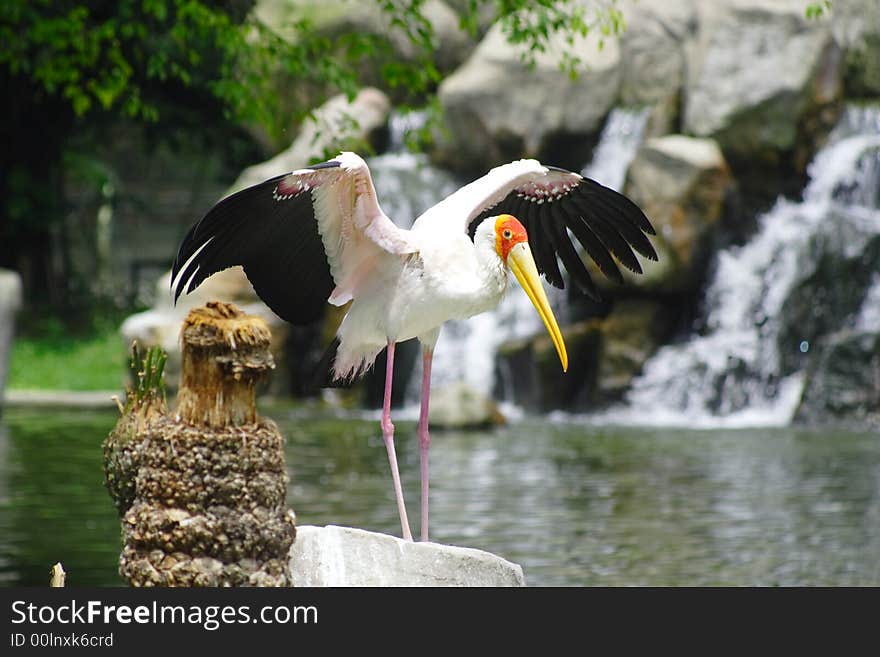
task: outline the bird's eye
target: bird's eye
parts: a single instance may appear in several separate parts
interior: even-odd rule
[[[512,235],[512,233],[510,229],[505,229],[502,234],[504,239],[511,239]]]

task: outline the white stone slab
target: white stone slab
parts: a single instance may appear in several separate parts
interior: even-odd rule
[[[297,536],[290,553],[291,580],[294,586],[390,586],[395,587],[418,586],[470,586],[481,587],[526,586],[521,566],[482,550],[432,543],[410,542],[388,535],[352,528],[329,525],[325,527],[301,526],[297,528]]]

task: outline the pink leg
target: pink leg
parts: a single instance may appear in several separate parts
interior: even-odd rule
[[[425,348],[423,352],[423,373],[420,414],[418,432],[420,450],[421,490],[421,541],[429,541],[429,449],[430,445],[429,424],[429,403],[431,370],[433,350]]]
[[[401,522],[403,536],[405,540],[413,541],[405,507],[397,460],[394,444],[394,427],[390,415],[395,343],[389,342],[387,348],[386,381],[385,380],[384,400],[381,426],[391,468],[394,489]]]

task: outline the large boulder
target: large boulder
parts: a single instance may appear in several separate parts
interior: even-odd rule
[[[659,3],[636,2],[630,0],[621,7],[626,19],[626,29],[621,38],[622,68],[620,102],[627,106],[651,106],[647,135],[660,135],[676,131],[687,68],[686,47],[696,37],[696,0],[669,0]]]
[[[347,0],[300,0],[294,3],[287,0],[258,0],[254,10],[255,14],[265,23],[281,34],[295,39],[295,32],[290,31],[290,26],[303,19],[308,19],[318,34],[334,40],[345,34],[372,35],[386,37],[392,49],[391,56],[413,62],[420,53],[407,35],[404,26],[392,24],[391,15],[374,2],[351,2]],[[449,72],[462,63],[475,45],[467,33],[459,27],[459,16],[449,5],[441,0],[427,0],[420,5],[420,11],[430,25],[433,32],[434,49],[432,61],[441,73]],[[377,57],[375,61],[364,60],[363,80],[380,86],[383,82],[379,69],[383,61],[383,57]]]
[[[634,377],[640,373],[644,364],[667,338],[672,326],[673,317],[662,301],[630,299],[617,302],[611,314],[601,322],[602,339],[598,356],[597,378],[594,398],[583,400],[589,405],[604,404],[620,401],[629,388]]]
[[[880,333],[873,331],[861,331],[844,329],[825,338],[821,345],[816,345],[815,353],[807,370],[804,391],[794,417],[795,422],[803,424],[837,424],[841,423],[880,426]]]
[[[654,291],[677,293],[697,290],[702,283],[714,236],[724,211],[726,198],[733,188],[733,179],[720,149],[714,141],[677,135],[648,139],[639,150],[629,169],[625,191],[644,211],[657,231],[657,236],[651,238],[659,257],[658,261],[642,261],[644,276],[638,276],[624,270],[629,284]],[[604,281],[604,277],[597,276],[597,281]]]
[[[429,586],[464,587],[469,586],[488,587],[525,586],[522,567],[490,553],[478,549],[443,545],[435,543],[406,541],[387,535],[353,528],[333,526],[302,526],[297,528],[297,538],[290,551],[290,578],[293,586],[353,586],[366,587],[389,586],[400,587]]]
[[[842,91],[842,53],[832,34],[829,19],[811,20],[806,17],[804,3],[799,0],[736,0],[725,3],[699,3],[699,33],[691,48],[685,94],[683,130],[696,136],[716,138],[737,173],[752,171],[763,177],[762,168],[801,173],[835,120]],[[760,187],[760,179],[755,179],[755,186]]]
[[[349,100],[343,95],[335,96],[315,111],[313,118],[302,125],[297,136],[288,148],[266,161],[246,168],[227,192],[232,193],[277,175],[301,168],[316,160],[322,159],[327,152],[333,154],[344,149],[363,150],[356,145],[372,141],[375,133],[386,128],[391,109],[391,103],[387,96],[378,89],[368,87],[359,91],[353,100]]]
[[[449,429],[469,429],[488,428],[505,422],[504,417],[501,413],[496,402],[463,382],[455,382],[432,390],[430,398],[430,428]]]
[[[20,276],[16,272],[0,269],[0,406],[2,406],[10,352],[14,330],[15,317],[22,303],[22,292]]]
[[[847,98],[857,98],[876,99],[880,94],[880,4],[874,0],[836,0],[831,13],[832,31],[836,40],[845,51],[845,94]]]
[[[795,284],[784,303],[780,313],[780,327],[777,339],[782,374],[786,375],[804,369],[815,356],[815,351],[827,337],[853,326],[872,286],[876,284],[876,272],[880,270],[880,234],[869,225],[856,219],[847,220],[842,214],[832,214],[828,219],[828,228],[812,237],[806,251],[799,258],[799,281]],[[880,334],[880,325],[863,328]]]
[[[822,219],[802,250],[797,253],[797,277],[781,308],[777,343],[783,375],[802,370],[815,356],[814,349],[802,350],[800,344],[819,346],[827,337],[842,330],[855,327],[880,333],[880,322],[875,319],[860,322],[859,317],[880,304],[880,298],[870,291],[880,289],[877,273],[880,269],[880,232],[877,221],[869,219],[880,215],[880,147],[876,143],[863,145],[856,143],[858,148],[852,176],[836,185],[831,191],[833,203],[828,206]]]
[[[513,396],[512,401],[530,410],[547,411],[557,409],[590,411],[620,400],[634,376],[640,372],[644,363],[668,335],[672,319],[662,303],[646,300],[631,299],[617,301],[607,317],[586,320],[565,326],[562,330],[569,357],[568,372],[562,372],[555,349],[549,337],[543,334],[503,344],[498,351],[498,376],[506,379],[500,387]],[[504,372],[515,372],[515,376],[505,377]]]
[[[669,95],[679,93],[684,85],[686,70],[684,52],[684,44],[695,37],[695,27],[696,9],[694,0],[668,0],[660,3],[627,2],[622,9],[626,18],[626,29],[621,38],[622,61],[621,100],[625,105],[646,105],[665,100]]]
[[[804,372],[804,391],[795,419],[800,422],[824,423],[844,420],[877,424],[880,420],[880,273],[880,231],[877,219],[880,215],[880,146],[864,147],[858,157],[853,178],[836,186],[832,192],[834,203],[829,205],[816,231],[797,255],[798,276],[779,313],[780,324],[777,339],[781,373]]]
[[[521,157],[537,157],[560,165],[579,168],[589,157],[592,145],[606,115],[616,103],[620,82],[620,49],[616,39],[609,38],[599,47],[600,36],[595,29],[586,37],[576,37],[570,45],[562,34],[553,35],[546,51],[535,55],[534,68],[523,62],[523,46],[509,44],[499,24],[494,25],[465,64],[442,82],[438,94],[449,132],[439,136],[432,157],[439,163],[455,171],[472,174],[481,173],[497,164]],[[575,80],[559,67],[564,53],[577,57],[588,65]]]

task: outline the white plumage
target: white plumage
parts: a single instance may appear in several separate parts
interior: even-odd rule
[[[389,350],[382,426],[390,461],[404,536],[410,535],[397,469],[390,412],[391,376],[395,343],[416,337],[422,342],[425,362],[419,432],[422,455],[422,538],[427,539],[427,503],[428,403],[431,357],[442,324],[451,319],[464,319],[496,307],[506,290],[509,270],[517,276],[547,326],[565,368],[567,361],[563,340],[538,277],[541,272],[553,285],[565,286],[556,257],[560,258],[576,286],[593,297],[597,293],[582,259],[572,243],[572,234],[607,276],[622,281],[617,262],[639,273],[641,269],[632,249],[653,260],[657,256],[646,235],[655,231],[639,208],[622,195],[580,175],[531,160],[522,160],[499,166],[429,209],[407,230],[396,226],[380,207],[366,162],[354,153],[344,152],[333,160],[279,176],[220,200],[183,238],[172,272],[174,298],[197,287],[209,274],[240,263],[262,299],[280,316],[294,323],[307,324],[321,317],[326,303],[340,306],[351,303],[337,334],[339,343],[333,367],[335,378],[354,379],[370,367],[383,347]]]

